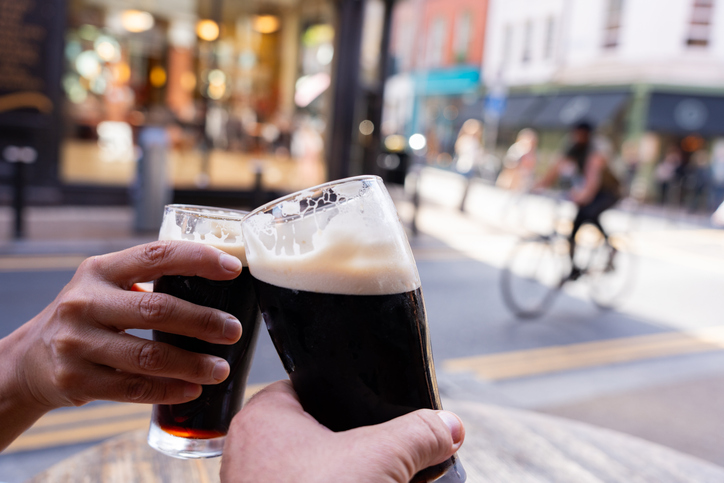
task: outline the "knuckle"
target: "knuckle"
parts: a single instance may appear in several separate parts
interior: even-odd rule
[[[140,345],[136,350],[134,356],[136,364],[141,371],[152,373],[157,373],[163,370],[168,365],[168,352],[164,347],[157,343],[152,341],[148,341]]]
[[[149,378],[138,375],[130,375],[125,386],[125,399],[132,402],[148,402],[156,400],[161,400],[164,398],[159,393],[158,389]]]
[[[144,320],[151,322],[165,319],[172,310],[173,301],[159,293],[144,293],[143,295],[139,300],[139,311]]]
[[[223,336],[224,325],[217,313],[210,310],[204,311],[198,316],[195,326],[198,327],[201,333],[207,336],[213,336],[222,338]]]
[[[153,267],[160,265],[173,255],[174,249],[171,244],[163,241],[159,241],[145,244],[139,256],[141,262],[146,265]]]
[[[56,312],[60,319],[67,323],[73,324],[77,320],[85,315],[94,305],[94,300],[82,291],[72,289],[65,292],[58,297],[56,308]]]
[[[422,412],[418,411],[416,415],[421,422],[419,432],[420,430],[421,441],[425,442],[424,448],[427,456],[444,453],[452,447],[451,437],[448,431],[443,430],[439,424],[434,424],[430,418],[434,417],[437,418],[439,417],[432,412]]]

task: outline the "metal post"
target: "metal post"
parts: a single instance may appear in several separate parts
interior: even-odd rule
[[[373,174],[379,170],[377,164],[377,159],[380,154],[380,147],[382,142],[381,131],[382,112],[383,110],[385,85],[389,74],[389,62],[390,56],[389,50],[391,34],[392,14],[394,0],[384,0],[384,13],[383,26],[380,44],[380,54],[378,68],[378,75],[377,84],[369,96],[368,113],[367,118],[374,124],[374,129],[370,137],[370,141],[365,150],[365,155],[363,167],[364,173]]]
[[[13,198],[14,220],[14,237],[17,241],[25,237],[24,215],[25,199],[24,193],[25,189],[25,178],[24,173],[25,163],[21,162],[14,162],[13,165],[14,171],[13,176],[14,194]]]
[[[329,148],[327,152],[327,174],[329,179],[337,179],[346,177],[350,175],[350,150],[352,145],[355,109],[359,88],[358,82],[360,68],[359,64],[365,1],[361,0],[340,0],[337,4],[337,26],[335,38],[335,58],[334,97],[332,109],[331,128],[329,132]]]

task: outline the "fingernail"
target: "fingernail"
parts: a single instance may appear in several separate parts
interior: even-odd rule
[[[190,398],[194,399],[200,396],[202,389],[200,385],[191,383],[187,383],[184,388],[184,398]]]
[[[453,445],[456,451],[461,444],[463,436],[463,426],[461,420],[454,414],[447,411],[439,411],[437,414],[448,427],[453,440]]]
[[[230,316],[225,319],[223,330],[223,337],[228,340],[236,341],[240,338],[242,331],[242,327],[238,319],[232,316]]]
[[[228,271],[233,272],[239,272],[242,268],[242,263],[238,258],[233,256],[226,253],[222,253],[219,259],[221,266]]]
[[[220,360],[216,362],[216,363],[212,372],[212,378],[218,382],[225,380],[228,375],[230,371],[228,363],[224,360]]]

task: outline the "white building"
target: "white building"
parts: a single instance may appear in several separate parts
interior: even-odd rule
[[[724,134],[724,0],[491,0],[486,39],[484,79],[487,86],[508,89],[507,107],[501,118],[502,142],[508,141],[504,135],[526,126],[559,133],[575,121],[583,119],[594,122],[618,141],[631,140],[644,146],[640,156],[645,161],[652,161],[666,145],[685,141],[684,150],[706,147]]]

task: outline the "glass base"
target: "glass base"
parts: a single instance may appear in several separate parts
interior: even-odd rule
[[[226,438],[225,436],[209,439],[196,439],[184,438],[172,435],[164,431],[153,422],[151,422],[147,441],[150,446],[156,450],[169,456],[182,459],[193,459],[218,457],[222,455],[224,443]]]
[[[454,455],[455,461],[453,465],[440,477],[433,482],[437,483],[463,483],[467,480],[467,475],[460,461],[459,457],[456,455]]]

